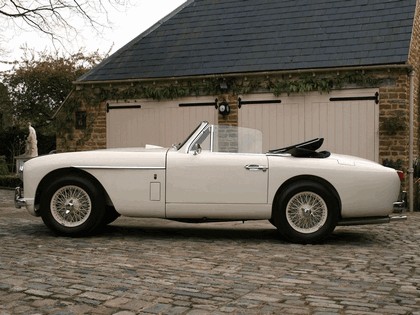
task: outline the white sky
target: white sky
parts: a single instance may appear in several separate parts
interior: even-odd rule
[[[112,23],[109,28],[105,28],[101,37],[90,29],[85,29],[85,26],[81,26],[80,34],[77,38],[72,40],[72,44],[68,52],[73,53],[79,51],[82,47],[85,52],[92,52],[97,50],[101,53],[106,53],[112,48],[111,53],[117,50],[170,13],[187,0],[138,0],[136,1],[131,1],[128,7],[117,10],[111,7],[107,8],[109,21]],[[22,51],[21,47],[25,46],[36,51],[42,51],[46,49],[50,51],[55,51],[54,46],[51,39],[42,34],[31,31],[25,32],[14,29],[10,29],[11,34],[7,37],[6,42],[2,42],[2,48],[7,50],[6,55],[1,56],[0,60],[7,61],[12,61],[18,59],[22,55]],[[9,67],[0,61],[0,71]],[[100,17],[101,22],[106,22],[106,16]],[[58,44],[59,51],[65,51]]]

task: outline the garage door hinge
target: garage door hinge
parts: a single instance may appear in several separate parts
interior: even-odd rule
[[[131,105],[117,106],[113,106],[109,105],[109,103],[106,104],[106,109],[107,113],[112,109],[128,109],[137,108],[141,108],[141,105]]]
[[[216,98],[214,102],[201,102],[185,103],[181,103],[180,102],[179,107],[191,107],[208,106],[215,106],[216,110],[217,109],[218,99]]]
[[[377,105],[379,102],[379,94],[377,91],[374,96],[364,96],[346,97],[331,97],[329,100],[333,102],[336,101],[351,101],[368,100],[374,100]]]
[[[240,108],[243,106],[241,105],[259,104],[280,104],[281,102],[281,100],[258,100],[248,101],[244,101],[240,98],[238,98],[238,108]]]

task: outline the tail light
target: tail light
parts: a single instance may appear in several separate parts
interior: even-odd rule
[[[405,175],[403,171],[399,170],[397,170],[397,173],[399,177],[401,182],[404,181]]]

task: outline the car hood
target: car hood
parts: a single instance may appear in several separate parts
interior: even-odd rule
[[[25,168],[48,165],[48,168],[52,168],[73,167],[82,169],[91,168],[135,168],[139,167],[156,168],[164,168],[166,164],[166,152],[171,149],[166,148],[156,147],[143,147],[141,148],[127,148],[105,149],[90,151],[86,151],[54,154],[36,157],[30,160],[25,163]]]

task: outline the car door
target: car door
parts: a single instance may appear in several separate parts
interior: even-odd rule
[[[203,150],[198,152],[194,151],[188,153],[176,151],[168,151],[167,160],[166,203],[166,216],[171,217],[228,219],[243,218],[259,218],[268,216],[262,209],[267,210],[268,160],[265,154],[225,153]]]

